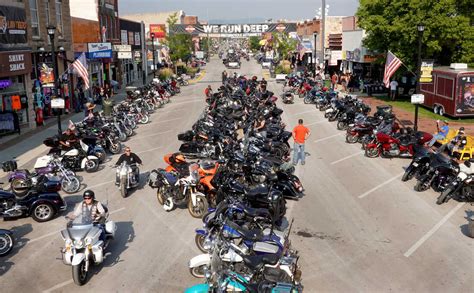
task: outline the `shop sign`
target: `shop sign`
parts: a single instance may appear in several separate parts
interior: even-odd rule
[[[11,96],[11,105],[13,110],[21,110],[21,100],[19,95],[13,95],[15,96]]]
[[[329,64],[331,66],[336,66],[338,62],[338,60],[342,60],[342,51],[338,50],[332,50],[331,52]]]
[[[14,75],[22,75],[31,72],[31,52],[12,52],[0,53],[0,77],[6,77]]]
[[[27,27],[26,14],[24,9],[16,7],[10,6],[6,6],[0,5],[0,48],[6,49],[13,45],[20,44],[27,44]]]
[[[128,34],[127,30],[121,30],[121,44],[123,45],[127,45],[128,43]]]
[[[11,80],[9,79],[3,79],[5,80],[0,80],[0,89],[4,89],[11,86],[13,84]]]
[[[421,72],[420,83],[432,83],[433,81],[432,73],[434,64],[434,60],[422,60],[421,67]]]
[[[136,32],[134,33],[135,37],[135,44],[136,46],[140,46],[141,45],[140,43],[141,39],[140,37],[140,33]]]
[[[62,98],[54,98],[56,99],[51,99],[51,108],[61,109],[65,108],[65,100]]]
[[[131,50],[131,45],[113,45],[113,50],[117,52],[131,52],[132,48]]]
[[[260,35],[264,33],[281,32],[288,33],[292,32],[296,32],[296,23],[269,23],[267,24],[231,24],[209,25],[195,24],[197,25],[184,25],[178,24],[171,27],[170,31],[174,33],[205,34],[235,35],[244,36],[256,35]]]
[[[91,59],[108,58],[112,58],[112,47],[111,43],[88,43],[88,58]]]
[[[377,57],[376,56],[368,55],[364,55],[364,59],[363,57],[364,63],[371,63],[375,61],[376,61]]]
[[[132,53],[131,51],[129,52],[118,52],[118,56],[117,54],[118,59],[132,59]]]
[[[150,36],[151,39],[151,33],[154,33],[154,38],[158,39],[165,38],[166,36],[166,26],[163,24],[150,24],[149,26]]]

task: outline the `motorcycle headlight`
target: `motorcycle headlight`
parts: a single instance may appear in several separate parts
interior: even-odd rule
[[[82,240],[78,240],[74,242],[74,246],[79,249],[83,247],[84,246],[84,242]]]
[[[92,244],[92,239],[90,238],[86,238],[85,240],[85,244],[88,245]]]

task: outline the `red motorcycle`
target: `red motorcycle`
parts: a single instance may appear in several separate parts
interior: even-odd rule
[[[305,82],[304,82],[298,91],[298,94],[299,98],[304,98],[306,94],[306,92],[311,91],[312,87],[309,83]]]
[[[376,134],[376,141],[372,143],[367,144],[365,150],[365,154],[367,157],[374,158],[379,156],[390,157],[413,157],[414,153],[414,145],[423,145],[428,142],[432,139],[432,135],[425,132],[420,131],[415,133],[402,134],[398,137],[391,136],[381,132]]]

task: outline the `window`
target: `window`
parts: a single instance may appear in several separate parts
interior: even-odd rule
[[[57,30],[62,37],[63,34],[63,30],[62,11],[62,5],[61,1],[63,0],[55,0],[55,4],[56,20],[56,26]]]
[[[52,24],[50,22],[50,11],[49,0],[46,0],[45,2],[45,6],[46,20],[46,24],[48,25]]]
[[[30,11],[31,17],[31,26],[32,36],[35,37],[39,37],[39,22],[38,11],[37,0],[29,0]]]

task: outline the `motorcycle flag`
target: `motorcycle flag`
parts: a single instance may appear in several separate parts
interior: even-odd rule
[[[390,85],[390,79],[391,77],[402,64],[401,60],[394,55],[394,54],[389,51],[388,50],[387,56],[384,73],[384,77],[383,81],[387,89]]]
[[[84,82],[84,90],[88,89],[89,87],[89,75],[87,69],[87,64],[86,59],[84,51],[71,65],[74,70],[74,72],[82,78]]]

